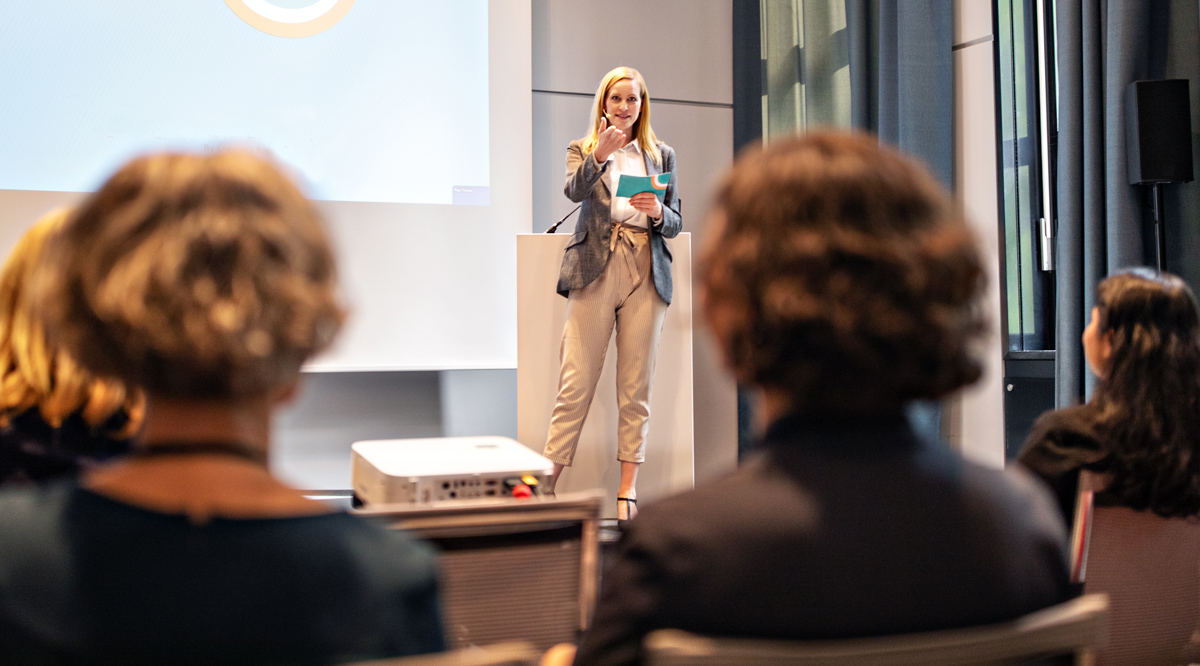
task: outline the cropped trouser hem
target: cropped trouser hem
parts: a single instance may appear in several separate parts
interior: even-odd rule
[[[555,457],[547,455],[543,455],[552,462],[567,467],[571,467],[573,464],[573,459],[565,457]],[[644,462],[644,456],[628,459],[619,454],[616,459],[620,462],[625,462],[637,464],[640,464]]]

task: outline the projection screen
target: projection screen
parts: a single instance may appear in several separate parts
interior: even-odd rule
[[[76,203],[130,156],[154,150],[211,151],[235,145],[268,154],[287,166],[324,213],[338,253],[342,284],[352,314],[336,346],[310,364],[309,370],[336,371],[485,368],[512,368],[516,365],[515,234],[531,230],[530,0],[129,0],[89,3],[69,0],[15,3],[0,24],[0,251],[6,254],[29,223],[51,208]]]

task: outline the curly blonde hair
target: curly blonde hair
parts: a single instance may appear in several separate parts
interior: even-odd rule
[[[246,151],[225,151],[210,155],[160,154],[138,158],[125,165],[79,208],[47,250],[56,268],[38,273],[47,326],[95,373],[122,378],[154,395],[179,398],[226,399],[268,395],[292,383],[304,361],[331,343],[344,317],[337,295],[333,254],[315,209],[274,166]]]
[[[745,153],[723,180],[716,198],[716,222],[701,263],[706,315],[739,381],[783,391],[797,412],[832,418],[895,411],[911,400],[938,398],[979,378],[982,369],[974,345],[986,328],[978,302],[985,282],[977,246],[959,210],[925,168],[867,135],[825,131],[772,143],[768,149]]]
[[[68,416],[78,411],[86,423],[93,428],[100,428],[122,409],[128,417],[109,435],[118,439],[128,438],[139,429],[145,401],[140,391],[127,389],[123,383],[114,379],[98,378],[81,368],[74,358],[49,340],[41,319],[35,315],[35,302],[27,288],[34,272],[44,260],[44,249],[48,239],[60,233],[69,211],[62,208],[43,216],[20,238],[0,273],[0,423],[4,424],[17,415],[36,407],[47,424],[57,429]]]

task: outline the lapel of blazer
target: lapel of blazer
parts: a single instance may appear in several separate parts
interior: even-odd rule
[[[599,181],[603,188],[604,193],[609,202],[611,203],[612,191],[608,184],[609,175],[606,169],[606,171],[600,175]],[[586,158],[591,160],[591,157]],[[611,168],[610,164],[609,168]]]
[[[648,151],[643,148],[642,153],[646,169],[646,173],[650,176],[657,175],[662,173],[662,169],[660,164],[656,163],[652,160]]]

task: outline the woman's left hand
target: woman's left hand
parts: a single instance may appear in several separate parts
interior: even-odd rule
[[[630,205],[640,212],[655,220],[660,219],[662,215],[662,206],[657,196],[650,192],[642,192],[635,195],[629,199]]]

